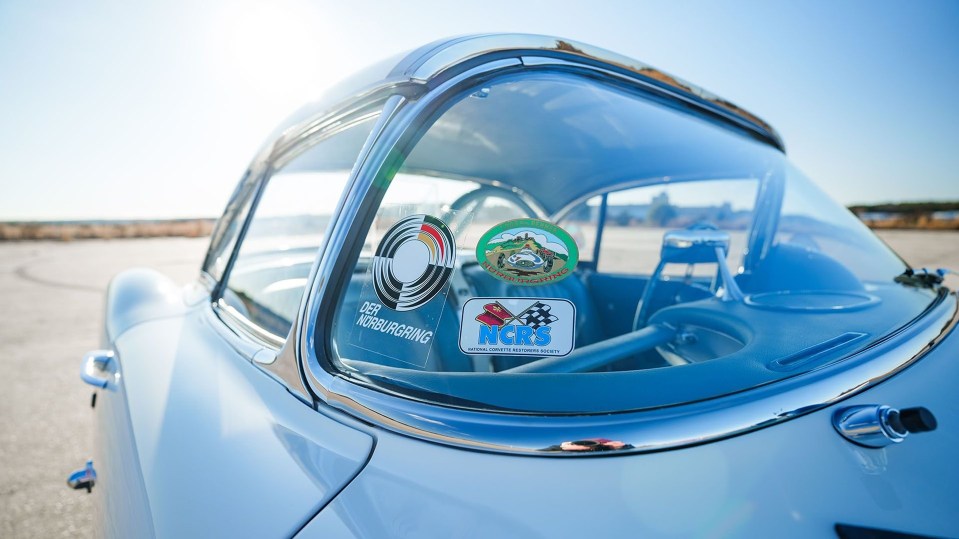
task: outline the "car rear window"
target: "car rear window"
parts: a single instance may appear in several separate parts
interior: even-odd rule
[[[349,268],[335,295],[327,340],[316,343],[335,368],[359,383],[433,403],[499,412],[561,414],[603,413],[668,406],[719,396],[799,375],[852,354],[916,318],[934,298],[933,292],[907,287],[894,280],[907,266],[843,208],[828,199],[775,149],[697,115],[621,86],[571,74],[546,71],[506,76],[461,93],[425,121],[421,136],[404,152],[402,165],[378,180],[387,188],[370,194],[377,208],[368,228],[354,230],[364,238],[362,251],[340,261]]]

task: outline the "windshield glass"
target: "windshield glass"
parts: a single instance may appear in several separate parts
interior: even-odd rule
[[[380,180],[371,196],[378,206],[369,228],[354,231],[365,238],[361,252],[346,261],[352,269],[338,290],[327,341],[318,343],[337,368],[359,383],[422,400],[463,407],[508,412],[559,414],[603,413],[667,406],[720,396],[805,373],[848,356],[916,318],[934,298],[934,293],[894,282],[907,266],[847,211],[827,198],[776,150],[735,130],[627,88],[567,73],[543,71],[507,76],[452,97],[405,152],[402,167]]]

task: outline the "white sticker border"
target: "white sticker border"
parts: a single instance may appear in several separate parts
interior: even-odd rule
[[[467,355],[525,357],[563,357],[568,355],[575,349],[576,325],[576,307],[573,302],[565,298],[513,297],[472,297],[464,303],[460,311],[460,328],[457,343],[461,352]],[[492,351],[488,350],[471,352],[464,349],[463,344],[464,331],[468,328],[478,328],[482,323],[467,315],[467,310],[471,303],[481,301],[486,303],[493,302],[505,302],[512,303],[518,301],[529,302],[529,305],[522,311],[524,312],[539,302],[561,302],[568,305],[571,311],[569,325],[569,344],[564,353],[544,353],[540,350],[530,350],[525,352],[511,351]]]

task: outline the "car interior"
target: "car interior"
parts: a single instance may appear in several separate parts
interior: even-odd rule
[[[849,356],[918,315],[930,303],[930,294],[896,284],[893,279],[907,267],[844,209],[829,201],[773,148],[697,114],[619,86],[564,73],[545,72],[506,77],[456,95],[422,122],[421,132],[404,151],[402,166],[377,183],[386,187],[369,194],[379,203],[359,252],[337,254],[348,270],[324,300],[333,304],[331,318],[317,322],[329,330],[313,352],[355,381],[448,405],[546,413],[602,412],[665,406],[732,393],[801,374]],[[382,311],[378,314],[430,335],[417,341],[363,328],[357,323],[375,301],[370,261],[386,229],[403,216],[429,214],[449,225],[457,240],[456,264],[447,288],[422,308],[401,312]],[[462,307],[469,298],[558,298],[575,304],[575,347],[564,357],[465,354],[458,345]],[[474,254],[478,237],[492,225],[515,218],[539,218],[562,227],[574,237],[583,256],[567,278],[538,286],[520,286],[495,278],[481,267]],[[281,264],[258,265],[253,257],[235,269],[235,279],[247,279],[276,335],[285,335],[295,314],[313,260],[292,258],[284,251]],[[233,299],[251,317],[249,297]],[[319,160],[310,166],[327,174]]]

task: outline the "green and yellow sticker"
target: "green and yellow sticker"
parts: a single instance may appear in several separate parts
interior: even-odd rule
[[[578,249],[574,240],[567,232],[558,226],[543,220],[528,218],[507,221],[494,226],[484,234],[477,245],[476,254],[480,266],[488,273],[496,278],[509,283],[522,286],[535,286],[557,282],[569,276],[576,267],[579,257]]]

